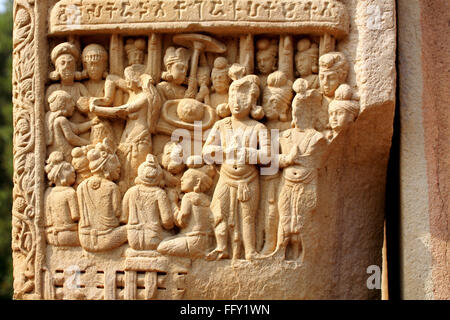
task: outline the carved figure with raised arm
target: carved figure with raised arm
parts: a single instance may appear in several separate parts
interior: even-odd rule
[[[184,194],[182,199],[180,208],[175,215],[175,223],[181,230],[179,234],[173,237],[163,240],[158,247],[158,251],[163,254],[167,255],[183,257],[188,257],[192,259],[200,258],[204,258],[210,249],[212,244],[213,234],[213,220],[210,208],[210,199],[206,193],[212,187],[215,170],[212,166],[204,166],[199,168],[189,168],[183,175],[181,179],[181,189]]]
[[[112,76],[109,82],[107,79],[107,89],[105,98],[94,99],[90,106],[90,110],[97,115],[114,119],[126,119],[126,124],[119,143],[117,153],[122,165],[120,183],[121,192],[125,193],[128,188],[134,185],[134,180],[137,176],[138,167],[145,159],[147,154],[151,153],[152,149],[152,141],[151,134],[155,132],[161,106],[161,98],[155,87],[151,84],[151,80],[148,75],[144,74],[145,68],[143,65],[135,64],[126,68],[124,72],[125,76],[125,81]],[[128,102],[122,106],[114,107],[101,106],[111,104],[114,90],[116,85],[128,91],[129,97]]]
[[[88,121],[83,123],[74,123],[69,120],[74,111],[75,105],[74,101],[68,92],[60,90],[56,90],[50,95],[48,101],[50,110],[46,114],[45,118],[46,122],[46,135],[47,153],[48,155],[55,151],[61,151],[66,161],[70,163],[72,160],[71,152],[74,147],[87,145],[91,142],[78,135],[89,130],[92,125],[92,121]]]

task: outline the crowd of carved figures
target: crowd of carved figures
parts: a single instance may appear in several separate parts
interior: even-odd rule
[[[359,116],[359,103],[351,87],[345,84],[349,68],[346,57],[340,52],[323,50],[321,40],[313,37],[250,37],[252,43],[241,41],[239,62],[229,61],[228,46],[214,37],[203,34],[177,34],[172,36],[172,44],[159,53],[149,52],[148,43],[152,37],[123,38],[124,69],[122,75],[110,72],[112,50],[95,43],[80,45],[80,41],[64,41],[52,48],[50,57],[54,70],[49,74],[50,81],[46,93],[46,134],[47,156],[45,170],[49,185],[45,194],[45,223],[47,244],[59,247],[78,246],[89,252],[109,251],[127,244],[135,251],[152,250],[164,255],[212,260],[227,259],[261,259],[277,255],[290,260],[299,260],[302,252],[302,229],[305,215],[314,211],[317,200],[317,176],[323,154],[333,139]],[[186,149],[179,141],[171,141],[171,135],[178,129],[191,133],[193,145],[197,142],[194,133],[200,122],[205,136],[200,138],[201,150]],[[159,76],[149,65],[150,61],[159,61],[162,66]]]

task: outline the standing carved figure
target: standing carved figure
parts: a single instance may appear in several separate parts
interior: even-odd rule
[[[260,178],[262,196],[260,200],[259,211],[257,222],[257,248],[260,249],[264,243],[261,254],[266,255],[271,253],[275,250],[277,241],[278,215],[278,209],[277,205],[280,177],[279,171],[271,175],[261,175]],[[290,118],[289,114],[291,102],[293,96],[292,83],[284,72],[276,71],[269,75],[267,82],[267,86],[264,90],[263,97],[263,109],[267,120],[266,125],[267,129],[272,130],[277,130],[278,134],[291,127]],[[279,150],[271,150],[271,154],[278,154]]]
[[[300,258],[303,251],[301,237],[302,228],[306,217],[313,212],[316,206],[317,198],[317,191],[316,189],[318,170],[321,160],[321,156],[327,145],[325,137],[319,132],[313,129],[301,129],[301,109],[294,107],[292,112],[294,128],[284,131],[281,135],[280,139],[281,153],[279,161],[280,168],[283,168],[283,174],[281,184],[280,196],[278,202],[278,207],[280,219],[277,249],[277,253],[291,260],[296,260]]]
[[[95,147],[86,154],[89,161],[89,167],[93,176],[85,180],[78,186],[77,193],[80,210],[79,235],[81,245],[86,251],[97,252],[110,250],[118,247],[127,241],[127,233],[126,226],[120,224],[126,223],[126,217],[123,216],[121,205],[121,195],[118,186],[113,182],[119,178],[120,174],[120,164],[118,158],[115,154],[109,141],[106,138],[103,143],[98,143]]]
[[[84,97],[88,97],[89,93],[85,86],[82,83],[75,81],[81,79],[81,73],[76,71],[78,59],[79,59],[80,53],[77,47],[73,44],[69,42],[65,42],[56,46],[51,53],[51,60],[56,70],[50,73],[50,79],[53,81],[59,81],[59,83],[55,83],[49,86],[46,92],[46,101],[54,91],[61,90],[66,92],[71,96],[75,103],[78,103],[79,98]],[[85,121],[85,117],[77,111],[73,114],[73,122],[81,122]]]
[[[261,119],[264,115],[261,107],[257,106],[257,100],[259,96],[259,78],[254,75],[249,75],[233,82],[230,87],[229,98],[229,108],[232,115],[216,122],[208,137],[203,149],[203,154],[206,163],[221,163],[220,176],[213,197],[211,207],[215,220],[215,230],[217,247],[209,256],[210,260],[228,257],[228,240],[231,239],[233,259],[239,259],[241,255],[241,249],[243,243],[246,259],[250,260],[257,257],[255,238],[255,217],[257,212],[259,200],[259,184],[257,164],[267,163],[270,155],[270,142],[266,127],[257,121],[250,118],[250,114],[257,119]]]
[[[148,75],[144,74],[146,66],[135,64],[126,68],[124,72],[125,78],[125,87],[122,80],[114,76],[107,80],[106,98],[94,99],[90,106],[90,111],[100,116],[112,118],[123,118],[127,120],[124,130],[121,137],[117,152],[122,166],[120,184],[121,192],[125,193],[128,188],[132,186],[137,175],[138,166],[145,160],[147,154],[152,153],[152,142],[151,133],[155,132],[161,106],[161,98],[155,87],[151,83]],[[114,90],[116,85],[127,91],[129,95],[128,102],[122,106],[114,107],[110,107],[98,106],[111,104]]]
[[[57,90],[50,95],[48,100],[50,111],[47,112],[45,117],[47,127],[46,134],[47,153],[48,155],[54,151],[60,151],[64,154],[64,159],[70,163],[73,159],[71,154],[73,147],[88,145],[89,141],[78,136],[78,134],[88,131],[92,127],[92,122],[88,121],[83,123],[74,123],[67,119],[74,113],[75,104],[71,96],[66,91]]]
[[[210,249],[213,233],[212,228],[213,220],[210,208],[210,198],[205,194],[212,187],[215,170],[212,166],[205,166],[201,168],[191,168],[186,171],[181,179],[181,190],[185,193],[182,199],[181,206],[175,215],[175,224],[182,229],[180,234],[162,241],[158,248],[159,253],[173,256],[188,257],[192,259],[199,258],[204,258]]]
[[[105,79],[108,75],[107,71],[108,61],[108,54],[104,47],[98,44],[90,44],[85,47],[82,53],[82,61],[84,69],[83,72],[83,77],[88,77],[88,80],[83,82],[89,93],[89,97],[105,97]],[[87,103],[85,107],[86,108],[85,112],[88,113],[88,117],[93,120],[93,125],[91,130],[90,139],[92,145],[103,141],[103,139],[108,138],[114,141],[116,140],[111,124],[108,119],[101,118],[89,112],[88,108],[89,108]],[[82,99],[89,101],[88,97]]]
[[[322,95],[319,90],[315,89],[308,89],[309,85],[307,80],[302,78],[298,78],[293,84],[293,88],[296,93],[292,103],[292,109],[296,110],[297,114],[301,115],[297,121],[297,126],[303,130],[310,129],[314,129],[317,124],[319,120],[318,117],[321,113],[322,103]]]
[[[62,152],[56,151],[50,154],[45,169],[48,178],[52,186],[47,189],[44,196],[45,212],[45,221],[47,242],[52,245],[57,246],[80,246],[78,235],[78,224],[76,223],[80,218],[76,192],[71,186],[75,181],[75,171],[71,164],[65,161]]]
[[[155,156],[149,154],[144,162],[139,167],[135,185],[126,192],[123,201],[123,215],[128,218],[127,231],[129,245],[136,250],[155,250],[164,237],[163,228],[169,230],[173,228],[173,216],[172,207],[165,191],[160,186],[163,176],[163,172]]]

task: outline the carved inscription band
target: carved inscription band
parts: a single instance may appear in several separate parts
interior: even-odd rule
[[[259,1],[237,0],[213,0],[209,1],[195,0],[170,0],[166,1],[154,0],[149,1],[135,0],[112,0],[108,1],[94,0],[62,0],[53,7],[50,14],[50,28],[49,33],[54,35],[75,32],[104,31],[115,32],[119,23],[121,32],[132,32],[153,31],[164,32],[172,30],[209,31],[216,31],[226,32],[225,28],[233,22],[233,33],[240,30],[248,32],[259,33],[263,30],[259,27],[262,21],[265,25],[264,32],[308,33],[328,33],[338,38],[345,36],[349,29],[349,18],[344,5],[338,0],[321,1],[317,0],[286,0]]]

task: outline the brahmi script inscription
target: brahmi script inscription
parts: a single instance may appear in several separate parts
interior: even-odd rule
[[[257,23],[262,22],[277,26],[288,22],[292,28],[297,27],[303,23],[316,23],[320,28],[320,23],[326,23],[335,25],[337,35],[343,35],[348,27],[348,16],[344,6],[340,1],[334,0],[325,1],[315,0],[298,0],[282,1],[276,0],[266,1],[244,0],[213,0],[209,1],[193,0],[170,0],[166,1],[154,0],[149,1],[137,0],[113,0],[109,1],[93,0],[62,0],[55,5],[51,12],[50,19],[50,33],[58,33],[69,29],[73,30],[81,26],[128,24],[132,23],[141,24],[148,24],[150,28],[154,27],[181,28],[186,27],[186,23],[201,23],[216,22],[217,27],[221,26],[220,22],[238,22],[237,26],[241,25],[251,29],[259,27]],[[170,21],[171,26],[163,26]]]

